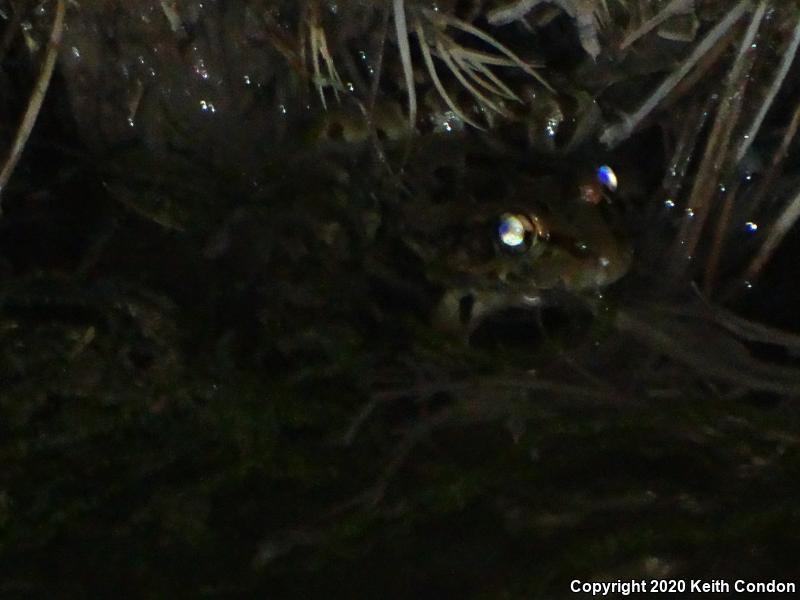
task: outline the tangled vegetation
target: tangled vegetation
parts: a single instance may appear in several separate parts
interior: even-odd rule
[[[428,0],[48,1],[0,0],[0,203],[0,594],[4,597],[232,597],[399,597],[554,598],[570,596],[568,581],[663,577],[789,579],[796,574],[800,456],[798,284],[794,276],[800,196],[798,151],[800,8],[778,0]],[[515,270],[471,262],[472,222],[499,202],[569,185],[583,191],[630,253],[613,254],[626,273],[585,289],[581,260],[557,259],[557,282],[534,294]],[[603,190],[573,184],[600,165],[613,165],[620,182]]]

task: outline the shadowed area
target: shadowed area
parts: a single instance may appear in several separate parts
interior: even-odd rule
[[[798,161],[800,12],[792,3],[642,0],[329,2],[325,0],[0,2],[0,203],[0,597],[567,598],[570,581],[690,580],[796,581],[800,447],[800,337],[797,268],[800,165]]]

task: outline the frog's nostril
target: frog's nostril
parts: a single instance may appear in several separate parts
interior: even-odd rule
[[[472,294],[468,294],[461,297],[459,301],[459,321],[461,324],[466,326],[472,318],[473,309],[475,304],[475,299]]]

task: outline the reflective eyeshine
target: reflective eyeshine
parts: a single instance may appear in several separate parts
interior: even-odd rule
[[[526,227],[524,222],[519,216],[508,213],[501,215],[498,228],[499,238],[502,244],[511,248],[518,248],[525,242],[526,232]]]
[[[615,192],[618,187],[618,180],[616,175],[612,168],[607,165],[601,165],[597,171],[597,178],[600,184],[610,191]]]

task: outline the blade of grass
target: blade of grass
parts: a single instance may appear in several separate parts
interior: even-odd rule
[[[63,34],[66,5],[65,0],[57,0],[54,19],[41,71],[31,94],[28,105],[13,143],[8,157],[0,173],[0,198],[21,157],[37,119],[52,77]],[[0,202],[0,216],[2,216],[2,206]]]

